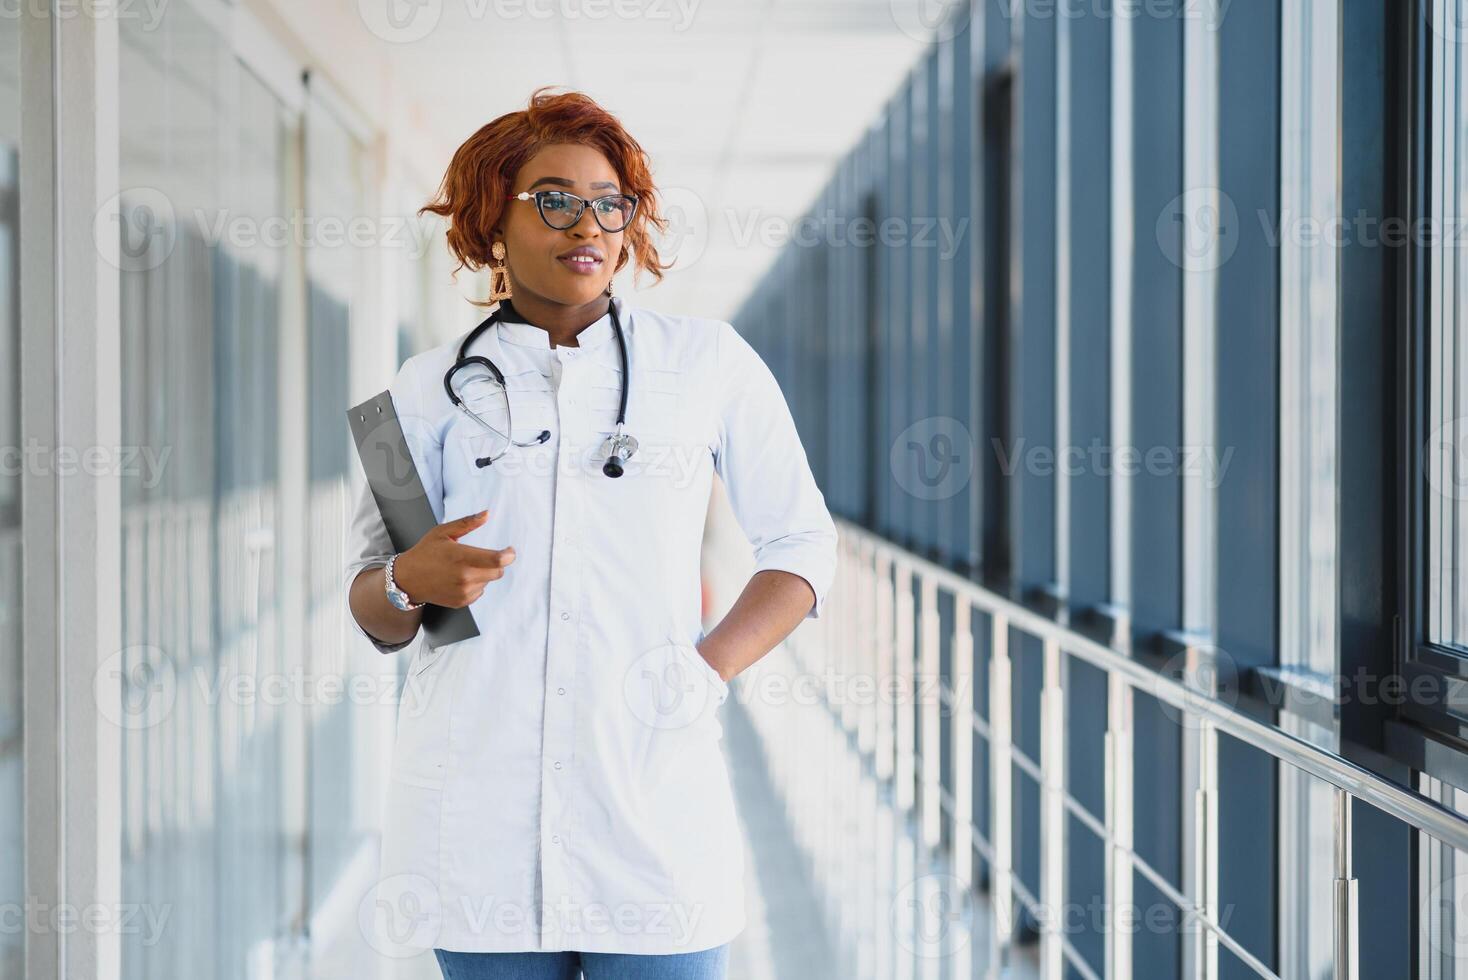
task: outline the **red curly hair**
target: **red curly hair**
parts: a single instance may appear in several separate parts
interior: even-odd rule
[[[646,153],[614,116],[581,92],[547,93],[556,86],[543,86],[532,92],[527,109],[504,114],[480,128],[455,151],[435,197],[417,213],[429,212],[448,218],[447,244],[459,264],[456,269],[480,270],[491,262],[492,230],[501,218],[517,172],[541,147],[551,144],[582,144],[598,149],[617,171],[623,192],[637,196],[639,203],[633,221],[624,232],[626,249],[618,257],[614,274],[626,264],[629,250],[637,266],[661,282],[665,268],[649,235],[649,226],[665,232],[666,220],[660,213]]]

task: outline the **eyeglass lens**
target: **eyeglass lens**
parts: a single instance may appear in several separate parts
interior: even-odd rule
[[[543,219],[549,226],[561,230],[571,227],[580,219],[586,203],[580,198],[565,192],[552,191],[540,193],[537,198],[538,207]],[[604,231],[614,232],[623,230],[632,218],[636,202],[632,197],[625,195],[610,195],[590,202],[595,219]]]

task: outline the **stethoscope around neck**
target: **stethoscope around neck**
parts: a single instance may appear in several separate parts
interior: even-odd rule
[[[504,449],[491,456],[476,458],[475,463],[478,468],[488,467],[514,447],[529,448],[546,442],[552,433],[544,429],[532,440],[521,442],[513,439],[510,392],[502,372],[489,358],[481,355],[468,355],[468,350],[477,339],[500,319],[502,313],[509,311],[509,318],[522,319],[506,299],[493,313],[471,331],[460,345],[455,362],[444,375],[444,386],[450,402],[484,429],[504,437],[507,443]],[[627,347],[614,301],[607,305],[613,329],[619,347],[622,373],[619,408],[614,432],[601,444],[600,451],[605,460],[601,471],[607,476],[614,478],[624,475],[626,463],[638,449],[637,439],[624,431],[630,380]],[[456,375],[463,369],[476,366],[485,369],[504,392],[508,433],[500,433],[466,405],[453,384]]]

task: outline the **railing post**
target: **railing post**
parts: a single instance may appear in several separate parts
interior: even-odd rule
[[[1066,846],[1065,811],[1064,807],[1066,738],[1063,681],[1063,654],[1057,640],[1052,637],[1044,640],[1041,709],[1041,764],[1042,828],[1040,905],[1041,911],[1041,975],[1044,980],[1063,980],[1065,965],[1063,938]]]
[[[851,678],[860,670],[857,646],[861,639],[854,614],[836,617],[835,639],[827,659],[832,674],[823,680],[832,685],[828,690],[828,696],[839,693],[840,701],[839,705],[843,728],[848,731],[859,731],[861,717],[860,706],[851,695]],[[855,549],[850,549],[851,553],[843,556],[842,564],[838,570],[842,602],[850,603],[853,597],[859,594],[860,570],[855,559]]]
[[[1334,788],[1334,850],[1335,854],[1334,911],[1334,980],[1357,980],[1359,973],[1358,883],[1353,875],[1352,858],[1352,798],[1344,789]]]
[[[909,811],[915,801],[915,724],[914,699],[914,606],[911,568],[906,562],[899,560],[894,563],[894,580],[896,685],[895,782],[894,802],[900,811]]]
[[[856,661],[865,677],[852,676],[846,680],[850,689],[857,680],[872,682],[862,684],[863,700],[859,707],[858,746],[863,755],[876,750],[876,723],[878,708],[881,702],[878,692],[880,677],[877,634],[875,591],[878,586],[874,568],[875,560],[874,547],[868,542],[862,542],[859,547],[859,558],[854,564],[857,577],[855,595],[857,629],[851,640],[853,652],[860,651]]]
[[[953,765],[952,844],[955,874],[965,891],[973,885],[972,782],[973,745],[975,736],[973,724],[974,695],[973,684],[973,660],[974,650],[971,622],[971,606],[963,596],[956,596],[953,628],[950,715],[950,734]]]
[[[1105,739],[1106,775],[1106,826],[1112,841],[1106,849],[1106,980],[1129,980],[1132,976],[1132,930],[1135,926],[1133,903],[1134,872],[1130,857],[1133,846],[1134,783],[1132,688],[1114,673],[1108,676],[1108,726]]]
[[[1211,721],[1180,710],[1179,719],[1184,726],[1183,742],[1186,773],[1185,788],[1191,788],[1191,794],[1185,795],[1184,831],[1185,879],[1183,892],[1205,916],[1216,922],[1218,909],[1217,854],[1217,729]],[[1218,943],[1216,935],[1195,916],[1188,916],[1185,909],[1182,923],[1185,975],[1196,980],[1214,980],[1218,975]]]
[[[1014,928],[1014,912],[1012,838],[1011,668],[1008,649],[1009,623],[1007,616],[997,614],[992,617],[989,705],[990,743],[990,831],[992,840],[991,893],[994,923],[991,951],[991,976],[998,977],[1006,970]]]
[[[874,556],[874,590],[873,603],[875,614],[874,642],[876,662],[875,732],[876,736],[874,767],[877,779],[888,780],[893,776],[895,759],[894,714],[896,667],[894,656],[894,596],[891,558],[885,551],[878,549]]]
[[[930,848],[938,846],[941,840],[941,700],[938,695],[940,668],[940,637],[936,582],[930,576],[920,574],[921,615],[920,623],[921,639],[917,674],[912,690],[921,729],[921,770],[919,774],[921,785],[920,814],[923,843]]]

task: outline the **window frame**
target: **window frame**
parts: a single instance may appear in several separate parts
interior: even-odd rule
[[[1405,329],[1400,331],[1400,411],[1402,495],[1401,578],[1396,657],[1404,693],[1398,715],[1435,732],[1468,742],[1468,649],[1430,640],[1428,626],[1433,616],[1429,541],[1432,487],[1425,471],[1425,449],[1433,420],[1430,414],[1429,360],[1434,353],[1431,337],[1439,311],[1433,300],[1434,273],[1443,264],[1430,245],[1416,236],[1404,253],[1400,273],[1406,281],[1402,313]],[[1425,221],[1438,218],[1442,204],[1433,195],[1434,165],[1445,163],[1437,137],[1439,83],[1435,57],[1448,50],[1452,42],[1434,32],[1430,21],[1449,0],[1418,0],[1411,7],[1407,106],[1410,122],[1406,218],[1413,229],[1421,229]],[[1433,693],[1430,700],[1420,699],[1416,693],[1425,687]],[[1452,701],[1464,706],[1454,711]],[[1459,54],[1468,63],[1468,51]]]

